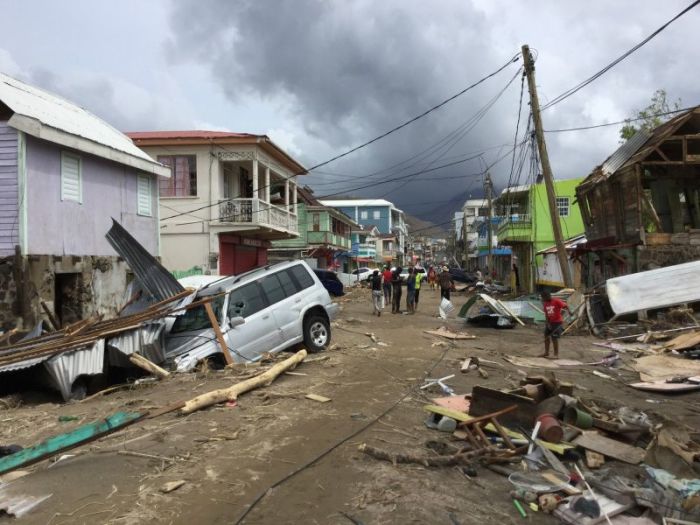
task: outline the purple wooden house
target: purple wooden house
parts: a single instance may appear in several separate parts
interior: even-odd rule
[[[69,101],[0,73],[0,328],[13,328],[23,320],[25,327],[30,327],[50,311],[60,325],[96,314],[112,314],[120,306],[128,277],[126,264],[119,259],[105,238],[114,217],[153,255],[159,255],[158,195],[157,176],[170,177],[170,169],[159,164],[134,145],[130,139],[100,119]]]

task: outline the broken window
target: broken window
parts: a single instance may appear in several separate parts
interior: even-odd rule
[[[158,156],[157,161],[164,165],[170,167],[171,171],[171,178],[161,178],[159,182],[160,192],[160,197],[188,197],[197,195],[196,155],[189,155],[175,156],[171,155],[169,156]]]
[[[212,327],[206,311],[203,305],[188,310],[183,314],[177,317],[170,332],[177,333],[200,330],[206,329]],[[211,305],[217,320],[221,320],[221,315],[224,302],[224,296],[222,295],[215,298],[211,301]]]

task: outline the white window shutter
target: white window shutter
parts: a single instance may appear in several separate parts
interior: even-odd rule
[[[152,186],[150,178],[146,175],[139,174],[137,180],[137,214],[144,216],[152,216]]]
[[[69,153],[63,152],[61,158],[61,200],[66,201],[73,201],[82,203],[82,165],[80,157]]]

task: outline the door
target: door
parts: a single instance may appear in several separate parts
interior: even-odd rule
[[[282,342],[290,342],[302,336],[301,316],[302,296],[288,269],[276,273],[261,279],[260,283],[271,306]]]
[[[233,327],[228,327],[226,334],[227,343],[232,352],[245,359],[252,360],[259,358],[262,354],[271,350],[281,344],[281,337],[271,310],[268,306],[263,293],[257,281],[230,291],[227,309],[227,318],[243,317],[246,323]]]

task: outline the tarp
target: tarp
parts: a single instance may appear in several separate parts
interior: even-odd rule
[[[686,263],[609,279],[606,283],[607,295],[613,312],[618,315],[700,301],[700,261]]]

